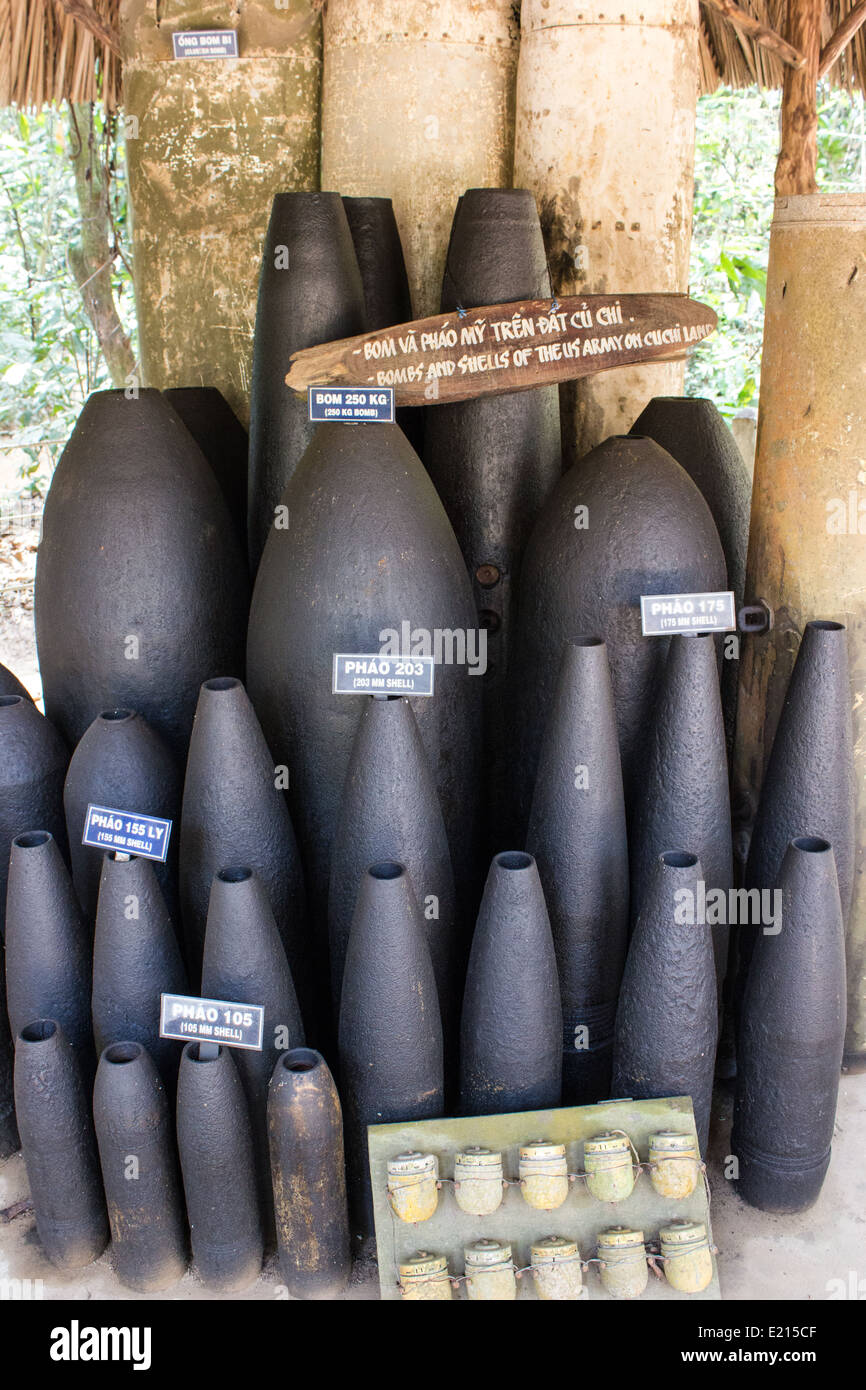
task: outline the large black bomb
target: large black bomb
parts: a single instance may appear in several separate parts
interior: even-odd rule
[[[159,1291],[180,1279],[187,1267],[186,1229],[172,1120],[166,1093],[152,1060],[138,1042],[120,1042],[106,1048],[99,1061],[93,1095],[94,1121],[111,1231],[111,1256],[115,1273],[122,1283],[145,1294]]]
[[[453,876],[447,838],[434,781],[409,701],[396,697],[366,699],[351,755],[333,847],[329,896],[329,933],[332,997],[338,1011],[347,943],[361,878],[370,864],[392,859],[406,866],[416,899],[424,914],[427,939],[436,976],[442,1017],[451,1017],[457,994],[460,950]]]
[[[563,1010],[563,1103],[593,1104],[609,1095],[615,1013],[627,944],[629,903],[629,866],[624,799],[612,688],[605,644],[599,638],[583,637],[566,646],[542,745],[526,847],[536,860],[553,933]]]
[[[40,829],[49,832],[55,839],[63,854],[67,854],[67,838],[63,806],[63,781],[68,763],[68,752],[57,730],[36,708],[30,699],[15,694],[0,696],[0,936],[5,918],[9,857],[13,838],[28,831]]]
[[[150,861],[109,852],[104,857],[98,898],[93,957],[92,1010],[94,1036],[99,1053],[112,1043],[133,1042],[143,1045],[159,1070],[170,1095],[174,1093],[178,1062],[177,1042],[159,1036],[160,994],[165,993],[186,994],[188,981],[177,938]]]
[[[277,784],[281,779],[243,685],[236,679],[218,676],[202,684],[192,733],[184,785],[181,831],[181,893],[184,929],[191,968],[200,969],[213,876],[234,863],[252,868],[263,883],[303,1006],[308,1006],[309,941],[303,876],[299,853],[284,793]]]
[[[731,431],[711,400],[695,398],[657,397],[651,400],[634,424],[632,434],[651,437],[681,465],[699,488],[711,511],[725,555],[729,587],[734,591],[738,605],[744,601],[745,577],[752,487],[748,469]],[[728,660],[722,668],[722,695],[728,744],[732,743],[736,710],[738,662]]]
[[[239,1049],[236,1055],[237,1070],[247,1098],[265,1233],[269,1235],[274,1227],[267,1130],[267,1090],[276,1060],[283,1051],[304,1045],[304,1030],[291,973],[262,881],[249,867],[225,867],[213,878],[206,929],[201,983],[202,997],[264,1006],[262,1050]]]
[[[221,393],[214,387],[168,388],[163,395],[180,417],[210,465],[222,491],[240,547],[245,553],[247,541],[247,474],[248,442],[247,433]]]
[[[87,729],[72,755],[64,785],[64,803],[74,883],[85,914],[92,921],[95,916],[104,851],[81,843],[89,804],[177,822],[180,810],[181,780],[175,759],[164,739],[138,714],[128,709],[114,709],[101,712]],[[177,824],[173,825],[165,861],[154,866],[170,912],[177,914]]]
[[[427,473],[397,426],[328,424],[320,427],[282,496],[291,518],[289,528],[271,531],[258,573],[251,609],[248,654],[250,695],[276,761],[289,767],[291,808],[320,925],[324,927],[331,848],[351,751],[364,703],[358,699],[330,693],[334,653],[425,652],[437,657],[435,695],[411,702],[444,811],[458,892],[472,871],[479,744],[479,680],[471,675],[477,632],[470,588],[457,542]]]
[[[304,348],[361,333],[366,327],[364,292],[344,207],[338,193],[279,193],[274,200],[263,251],[254,334],[250,410],[248,534],[250,565],[254,573],[275,520],[275,509],[288,482],[311,439],[315,428],[309,421],[306,397],[298,399],[284,384],[292,354]]]
[[[405,324],[413,318],[409,286],[401,242],[391,199],[382,197],[347,197],[342,199],[354,246],[362,281],[366,314],[366,332],[373,332],[386,327]],[[397,407],[396,420],[416,450],[423,448],[424,407]]]
[[[425,462],[452,523],[472,581],[479,622],[488,634],[487,668],[483,678],[485,790],[492,847],[497,847],[505,794],[507,721],[506,674],[515,616],[516,589],[523,550],[540,509],[559,478],[562,470],[558,387],[553,386],[436,406],[427,412]],[[442,312],[541,297],[549,293],[550,281],[535,198],[527,189],[469,189],[459,200],[453,223],[441,299]]]
[[[847,630],[837,622],[813,621],[806,624],[781,713],[764,779],[747,861],[746,880],[748,888],[770,889],[776,884],[789,842],[799,835],[827,838],[833,847],[844,921],[850,912],[855,871],[854,778]]]
[[[738,1192],[751,1205],[772,1212],[802,1211],[817,1199],[829,1165],[846,1020],[844,933],[833,851],[828,841],[817,837],[797,837],[787,849],[780,872],[781,914],[776,929],[758,932],[743,1001],[738,1044],[738,1063],[731,1147],[739,1161]]]
[[[258,1277],[262,1266],[263,1242],[249,1115],[241,1082],[229,1049],[212,1043],[190,1042],[184,1047],[179,1070],[177,1100],[177,1139],[190,1231],[194,1268],[205,1284],[226,1293],[239,1291]]]
[[[14,1049],[7,1012],[4,952],[0,948],[0,1160],[7,1158],[19,1149],[20,1143],[15,1115],[14,1098]]]
[[[718,1028],[717,994],[711,928],[701,921],[697,908],[698,886],[704,872],[695,854],[669,849],[657,859],[655,871],[646,888],[625,965],[616,1018],[612,1094],[642,1099],[683,1095],[691,1095],[701,1153],[706,1154]]]
[[[748,469],[731,431],[713,402],[707,399],[678,397],[654,397],[633,424],[632,435],[652,438],[681,465],[699,488],[711,511],[725,555],[729,583],[740,603],[743,599],[750,513],[751,485]]]
[[[530,854],[511,851],[496,855],[490,869],[473,938],[467,974],[461,1026],[460,1107],[463,1114],[493,1114],[558,1106],[561,1100],[563,1027],[556,958],[549,919],[536,863]]]
[[[136,710],[184,757],[200,683],[215,672],[243,675],[248,586],[246,566],[220,488],[204,456],[174,410],[157,390],[143,390],[132,400],[120,389],[91,394],[55,471],[46,501],[35,583],[36,631],[46,710],[72,745],[103,709],[124,707]]]
[[[26,699],[32,700],[30,693],[12,671],[0,663],[0,696],[21,696]]]
[[[73,1049],[54,1020],[31,1020],[17,1035],[15,1053],[15,1102],[22,1147],[39,1238],[49,1260],[63,1271],[74,1271],[94,1261],[104,1250],[109,1234],[88,1090],[84,1086]]]
[[[340,1077],[345,1111],[348,1174],[355,1222],[364,1234],[373,1230],[372,1203],[366,1132],[368,1124],[431,1118],[443,1113],[443,1040],[435,977],[421,917],[406,868],[390,860],[371,866],[361,880],[347,948],[340,1005],[339,1032]]]
[[[95,1065],[90,1011],[91,959],[90,931],[82,916],[68,870],[53,837],[46,831],[31,831],[14,838],[10,857],[6,926],[6,966],[9,1019],[14,1035],[36,1018],[54,1018],[75,1051],[83,1076],[91,1081]]]
[[[347,1284],[351,1267],[341,1106],[334,1082],[324,1058],[314,1050],[301,1048],[286,1052],[277,1062],[269,1087],[268,1122],[277,1241],[282,1276],[292,1297],[304,1299],[334,1299]]]
[[[514,776],[521,827],[526,826],[543,730],[536,711],[549,706],[564,644],[582,633],[591,632],[605,639],[611,668],[627,808],[639,776],[639,751],[647,710],[652,708],[668,645],[666,639],[647,640],[641,633],[640,597],[644,595],[721,590],[725,587],[725,559],[708,505],[684,470],[653,440],[624,436],[605,440],[566,473],[547,501],[527,545],[521,570],[520,601],[513,667],[514,721]]]
[[[718,988],[724,983],[728,943],[728,897],[733,877],[728,770],[715,643],[712,635],[675,636],[671,640],[658,694],[650,718],[646,759],[640,786],[635,794],[631,829],[632,913],[638,915],[660,854],[671,847],[687,844],[699,859],[703,870],[708,898],[708,920],[711,924]],[[723,906],[717,894],[724,894]]]

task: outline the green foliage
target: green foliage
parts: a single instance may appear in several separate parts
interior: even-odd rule
[[[701,99],[698,105],[693,236],[690,273],[690,294],[713,307],[719,317],[719,330],[690,356],[686,379],[687,393],[712,398],[724,415],[733,415],[738,408],[757,404],[770,227],[773,210],[774,173],[778,147],[780,93],[751,89],[739,91],[724,90]],[[866,190],[866,134],[863,97],[822,86],[819,103],[818,184],[826,192]]]
[[[46,108],[38,115],[0,108],[0,444],[11,443],[23,449],[29,461],[22,469],[23,486],[32,491],[42,490],[59,445],[41,446],[41,441],[66,439],[89,392],[111,385],[91,324],[66,260],[67,245],[80,234],[80,215],[70,163],[67,112]],[[122,159],[103,115],[97,112],[97,133],[113,158],[112,218],[121,237],[126,221],[126,184]],[[125,322],[135,323],[131,279],[119,256],[114,263],[114,293]]]

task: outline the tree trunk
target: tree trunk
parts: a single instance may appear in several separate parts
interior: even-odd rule
[[[113,263],[117,252],[113,244],[113,231],[109,201],[109,185],[105,169],[101,162],[94,127],[92,107],[86,103],[70,103],[70,154],[81,217],[81,236],[68,246],[68,263],[81,294],[85,309],[94,329],[114,386],[123,387],[135,369],[135,359],[129,337],[125,332],[115,304],[111,278]]]
[[[777,196],[817,193],[816,173],[817,159],[817,87],[820,52],[821,21],[825,0],[789,0],[785,38],[807,58],[803,67],[785,69],[781,114],[781,146],[775,173],[775,190]]]

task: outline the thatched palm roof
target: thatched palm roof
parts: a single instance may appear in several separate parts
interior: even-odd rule
[[[111,111],[120,103],[121,68],[117,35],[120,0],[0,0],[0,105],[36,108],[65,99],[80,102],[102,100]],[[111,45],[97,35],[103,30],[115,40]]]
[[[120,103],[121,68],[117,38],[120,0],[0,0],[0,104],[35,108],[46,102],[103,100],[111,110]],[[755,83],[769,87],[781,86],[785,66],[777,55],[731,25],[708,0],[701,0],[700,57],[702,92],[710,92],[723,85],[742,87]],[[864,25],[827,74],[834,83],[866,89],[866,29]],[[739,6],[778,33],[783,33],[787,0],[739,0]],[[855,5],[857,0],[827,0],[822,35],[825,42]]]

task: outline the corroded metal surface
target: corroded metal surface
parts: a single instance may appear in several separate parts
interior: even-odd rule
[[[262,241],[272,199],[278,191],[318,187],[321,24],[319,9],[308,0],[280,0],[280,5],[251,0],[236,11],[223,0],[184,0],[162,16],[148,0],[126,0],[121,9],[124,108],[132,217],[136,296],[144,382],[159,388],[205,384],[219,389],[242,420],[246,420],[257,282]],[[240,57],[226,61],[172,60],[171,34],[178,29],[237,27]]]
[[[854,1066],[866,1065],[866,882],[862,820],[866,811],[866,564],[866,416],[862,411],[863,337],[866,320],[866,194],[795,196],[777,200],[771,236],[763,349],[761,403],[746,584],[747,601],[764,598],[776,614],[771,632],[745,640],[741,649],[734,803],[753,813],[804,625],[814,618],[842,621],[848,630],[858,830],[853,896],[847,943],[848,997],[847,1061]]]
[[[536,192],[555,291],[564,294],[610,290],[676,291],[686,289],[690,246],[695,114],[698,85],[698,0],[654,0],[602,14],[578,0],[524,0],[518,76],[514,183]],[[564,444],[570,462],[612,433],[626,431],[651,396],[681,392],[683,362],[624,367],[563,390]]]

